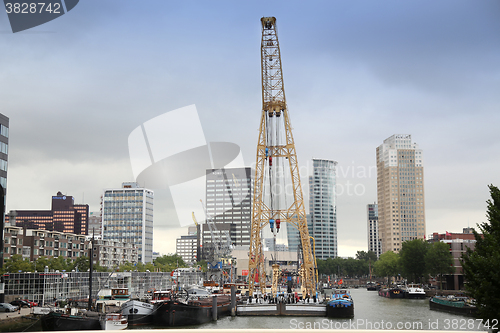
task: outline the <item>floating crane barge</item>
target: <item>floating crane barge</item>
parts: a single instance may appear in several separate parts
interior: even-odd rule
[[[256,158],[249,256],[249,265],[248,298],[245,303],[237,306],[237,315],[294,316],[326,316],[326,304],[321,304],[316,291],[314,255],[309,236],[296,152],[285,96],[280,51],[275,17],[262,17],[261,21],[262,27],[261,55],[262,93],[262,109]],[[296,292],[278,293],[278,282],[282,276],[279,264],[273,264],[271,292],[266,288],[266,277],[262,245],[263,229],[268,226],[275,239],[283,223],[288,223],[287,228],[296,228],[299,232],[303,261],[298,270],[301,284],[300,295]],[[285,199],[284,189],[291,185],[293,195]]]

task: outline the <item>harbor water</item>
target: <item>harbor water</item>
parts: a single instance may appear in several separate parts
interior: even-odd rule
[[[223,317],[218,320],[201,325],[184,327],[182,328],[216,329],[336,329],[375,330],[434,330],[467,331],[488,331],[481,325],[480,321],[473,318],[446,313],[429,309],[429,298],[421,299],[391,299],[379,296],[377,291],[368,291],[364,288],[349,290],[354,301],[354,319],[337,319],[322,317],[283,317],[263,316],[249,317],[245,316],[237,317]],[[161,327],[137,326],[128,329],[152,329]],[[494,323],[498,329],[498,323]]]

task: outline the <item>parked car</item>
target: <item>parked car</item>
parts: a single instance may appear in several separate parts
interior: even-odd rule
[[[27,301],[21,300],[15,300],[9,303],[12,305],[18,307],[31,307],[29,303]]]
[[[0,303],[0,312],[13,312],[17,311],[18,307],[16,306],[14,306],[8,303]]]
[[[38,306],[38,303],[33,301],[25,300],[23,301],[27,302],[30,306],[31,307]]]

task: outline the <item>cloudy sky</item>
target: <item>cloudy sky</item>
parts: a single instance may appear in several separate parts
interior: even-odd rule
[[[173,110],[195,104],[206,142],[230,142],[239,145],[246,165],[254,164],[261,107],[260,56],[261,16],[276,16],[281,49],[285,88],[306,198],[308,164],[313,157],[338,161],[338,240],[340,256],[353,256],[357,250],[367,250],[366,205],[376,201],[375,149],[392,134],[410,134],[424,154],[427,235],[433,232],[455,232],[484,221],[489,184],[500,186],[500,93],[500,2],[495,0],[391,1],[187,1],[150,0],[146,1],[91,0],[80,2],[72,11],[50,22],[26,31],[12,34],[6,12],[0,12],[0,112],[10,118],[7,210],[24,209],[50,209],[51,196],[59,191],[74,196],[77,203],[89,203],[91,211],[99,211],[102,191],[134,179],[128,149],[128,137],[134,129],[151,119]],[[172,199],[168,189],[160,189],[155,192],[154,250],[169,254],[175,251],[175,238],[184,233],[170,207]],[[190,132],[190,123],[179,125]]]

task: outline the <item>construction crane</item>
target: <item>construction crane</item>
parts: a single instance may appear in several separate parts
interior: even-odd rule
[[[299,230],[303,254],[302,281],[305,292],[312,296],[315,292],[314,271],[314,263],[307,225],[303,196],[299,173],[297,158],[285,96],[280,51],[278,40],[276,24],[276,17],[262,17],[261,21],[262,27],[261,54],[262,92],[262,110],[256,158],[256,167],[254,183],[253,204],[249,258],[249,294],[253,295],[255,283],[258,279],[261,292],[265,293],[266,283],[265,270],[262,249],[262,233],[267,224],[275,237],[282,223],[288,223]],[[293,194],[292,202],[288,203],[279,196],[276,190],[284,190],[282,182],[291,182]],[[275,287],[279,268],[277,264],[273,269],[273,290]],[[282,174],[287,170],[285,163],[289,169],[288,179]],[[278,170],[279,165],[284,168]]]

